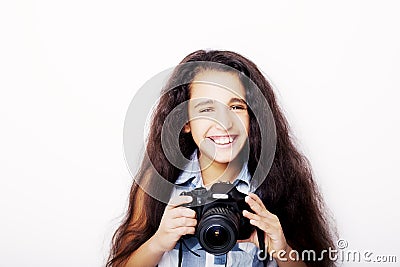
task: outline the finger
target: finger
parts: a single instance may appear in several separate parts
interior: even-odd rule
[[[267,222],[263,220],[257,220],[251,219],[249,223],[257,227],[263,231],[270,240],[274,240],[276,241],[283,237],[284,236],[283,232],[280,226],[278,225],[272,225]]]
[[[259,213],[264,215],[262,216],[269,217],[277,217],[267,209],[262,201],[257,195],[253,193],[249,193],[249,201],[254,201],[262,209],[258,209],[262,212]]]
[[[195,234],[195,227],[181,227],[174,229],[174,231],[179,237],[184,235],[191,234]]]
[[[169,203],[168,204],[166,208],[168,209],[172,209],[183,204],[190,203],[192,201],[192,197],[190,196],[178,196],[171,198]]]
[[[173,229],[183,227],[193,227],[197,225],[197,221],[198,220],[185,217],[179,217],[181,218],[176,218],[171,221],[171,229]]]
[[[189,208],[183,207],[177,207],[170,209],[166,212],[170,215],[167,216],[170,218],[177,218],[181,217],[194,218],[196,217],[196,212],[193,210]]]
[[[262,217],[256,214],[250,212],[246,210],[243,211],[243,216],[251,220],[262,221],[266,224],[266,228],[265,226],[266,230],[267,228],[273,231],[273,229],[277,230],[281,229],[281,226],[279,220],[275,215],[268,217]]]
[[[272,221],[270,221],[266,218],[258,215],[244,210],[243,215],[251,221],[255,221],[260,222],[260,226],[261,224],[263,228],[258,227],[263,230],[267,229],[271,229],[278,228],[278,225],[274,224],[276,223]]]
[[[255,194],[250,192],[248,195],[259,204],[262,208],[266,209],[265,205],[264,204],[261,199],[260,199],[258,195]]]
[[[250,239],[238,240],[237,239],[237,243],[248,243],[253,241],[249,238]]]
[[[271,231],[269,225],[265,222],[261,220],[251,219],[250,220],[250,224],[251,224],[257,227],[266,233],[267,233],[267,235],[271,234]]]
[[[243,216],[251,220],[251,219],[255,220],[259,220],[260,218],[260,216],[246,210],[243,210]]]
[[[267,215],[266,209],[264,207],[260,206],[258,202],[257,202],[252,198],[250,196],[246,196],[245,198],[245,202],[250,206],[251,210],[255,212],[255,213],[259,215],[264,216],[266,217]]]
[[[260,205],[267,215],[271,216],[272,217],[276,216],[268,210],[265,206],[261,199],[260,200],[259,196],[253,193],[249,193],[249,194],[253,200],[254,200]]]

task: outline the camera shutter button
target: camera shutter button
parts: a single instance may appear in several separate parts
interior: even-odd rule
[[[197,196],[200,196],[206,193],[207,192],[206,188],[200,187],[202,188],[197,188],[192,191],[193,194]]]
[[[197,205],[202,205],[204,200],[202,196],[207,192],[206,188],[200,187],[201,188],[197,188],[192,191],[192,193],[195,199],[196,199]]]

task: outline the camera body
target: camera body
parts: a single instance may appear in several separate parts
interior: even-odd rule
[[[197,224],[195,235],[201,246],[208,252],[215,255],[221,255],[226,253],[232,249],[238,240],[246,239],[250,237],[255,228],[248,219],[243,216],[243,210],[251,211],[250,207],[245,201],[246,194],[240,193],[232,183],[219,182],[212,185],[208,191],[206,188],[201,187],[188,192],[183,192],[180,194],[190,196],[193,198],[192,202],[182,205],[192,209],[196,212]]]

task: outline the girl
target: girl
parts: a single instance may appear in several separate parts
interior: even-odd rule
[[[123,222],[114,234],[112,247],[107,266],[179,266],[197,266],[334,266],[334,262],[323,253],[334,246],[332,233],[321,196],[314,181],[308,161],[295,147],[290,136],[287,122],[278,106],[271,86],[253,62],[236,53],[227,51],[206,51],[200,50],[189,55],[176,67],[163,91],[153,116],[146,148],[146,153],[131,189],[128,210]],[[257,230],[247,240],[239,240],[233,249],[223,256],[215,256],[205,252],[194,237],[186,240],[182,254],[178,252],[178,242],[183,236],[195,233],[197,222],[195,211],[182,205],[191,201],[191,197],[178,195],[182,190],[187,191],[200,187],[208,188],[217,181],[232,182],[240,192],[247,194],[245,200],[251,209],[243,211],[243,216],[250,219],[250,223],[263,232],[265,245],[272,258],[266,261],[259,257]],[[178,187],[162,187],[170,199],[168,204],[147,193],[158,191],[160,184],[153,183],[158,176],[172,183]],[[295,258],[310,249],[315,257]],[[174,149],[174,135],[177,135],[177,149]],[[178,160],[182,153],[184,160]]]

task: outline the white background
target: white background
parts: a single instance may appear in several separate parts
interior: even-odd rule
[[[197,49],[208,48],[234,50],[253,60],[270,77],[277,89],[277,94],[301,149],[311,161],[317,181],[336,220],[340,236],[348,241],[349,249],[361,251],[370,250],[376,255],[396,255],[399,262],[399,172],[400,131],[399,108],[400,71],[399,4],[395,1],[269,1],[263,3],[223,1],[172,1],[152,2],[75,0],[65,1],[1,1],[0,13],[0,266],[104,266],[112,235],[126,207],[131,179],[123,158],[122,135],[125,112],[137,89],[155,74],[178,63],[184,56]],[[373,263],[345,263],[344,266],[381,266]]]

